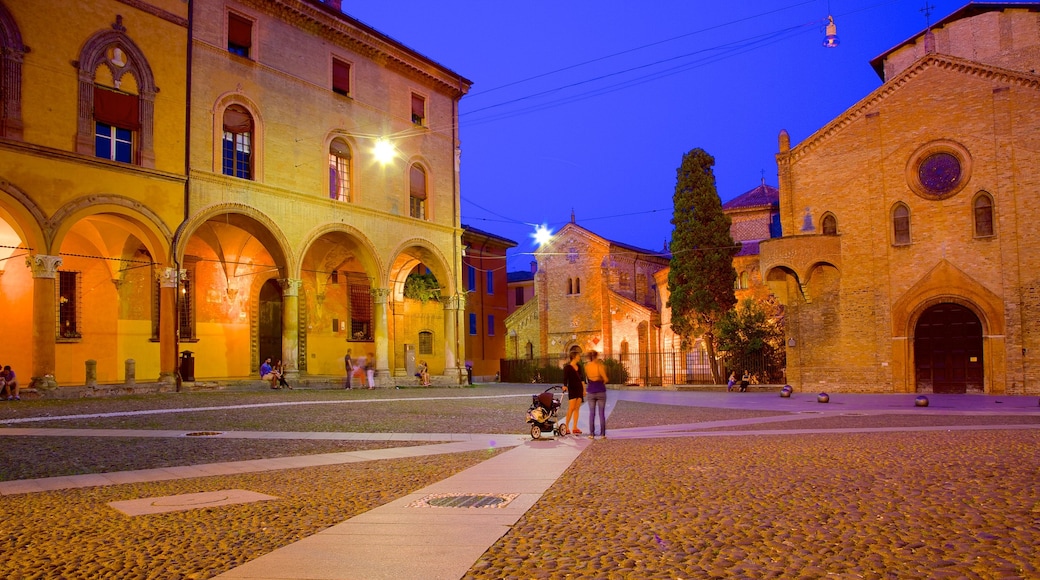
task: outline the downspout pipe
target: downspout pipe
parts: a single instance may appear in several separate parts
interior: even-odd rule
[[[174,294],[174,338],[175,354],[179,355],[179,337],[181,301],[181,280],[180,276],[181,270],[178,252],[181,235],[187,224],[190,214],[191,133],[192,111],[193,34],[194,18],[194,0],[188,0],[188,20],[186,34],[185,108],[184,143],[184,174],[183,213],[182,223],[175,231],[171,249],[173,265],[175,269],[177,283]],[[176,364],[174,374],[177,393],[181,391],[183,378],[180,371],[180,365]]]

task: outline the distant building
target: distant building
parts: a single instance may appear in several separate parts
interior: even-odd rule
[[[652,351],[657,345],[659,328],[655,274],[669,264],[666,255],[604,238],[572,222],[560,229],[550,241],[535,252],[538,266],[534,278],[535,298],[518,308],[507,319],[506,324],[521,358],[564,359],[569,352],[595,350],[628,366],[631,378],[646,374],[635,354]]]
[[[494,378],[500,371],[500,360],[506,356],[507,332],[505,320],[509,312],[510,295],[506,270],[506,251],[517,245],[514,241],[465,225],[462,240],[465,250],[463,265],[465,288],[467,295],[465,314],[467,363],[472,365],[474,380],[486,381]]]
[[[774,293],[786,304],[788,381],[797,388],[890,393],[973,392],[1037,395],[1040,391],[1040,234],[1040,152],[1035,137],[1040,127],[1040,94],[1036,71],[1040,42],[1040,3],[970,3],[872,61],[883,84],[793,148],[786,132],[780,133],[778,160],[782,238],[761,242],[761,271]]]
[[[759,244],[763,241],[780,236],[779,209],[779,189],[765,184],[764,179],[761,185],[723,204],[722,209],[731,219],[731,238],[742,246],[734,258],[733,264],[737,274],[735,290],[738,301],[747,298],[762,299],[769,295],[769,290],[762,280],[759,261]]]

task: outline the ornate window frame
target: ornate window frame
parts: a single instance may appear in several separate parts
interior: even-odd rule
[[[137,141],[134,145],[134,164],[150,168],[155,168],[154,135],[154,101],[159,90],[156,86],[154,76],[144,53],[128,36],[121,17],[117,16],[111,30],[99,32],[90,38],[83,46],[78,61],[74,62],[78,75],[78,117],[76,141],[76,153],[93,156],[95,146],[94,101],[95,71],[103,64],[109,67],[115,80],[120,80],[124,74],[131,74],[137,82],[140,128]],[[118,48],[127,56],[123,66],[113,66],[108,48]]]
[[[942,200],[952,197],[964,189],[971,177],[973,164],[971,155],[965,147],[952,140],[934,140],[920,147],[911,155],[906,165],[905,176],[909,188],[918,196],[927,200]],[[922,176],[922,171],[928,174],[929,164],[938,163],[940,157],[947,158],[952,157],[957,163],[958,175],[952,183],[939,187],[934,184],[929,184]]]
[[[22,97],[22,65],[25,54],[31,50],[23,44],[19,28],[14,19],[4,5],[0,3],[0,137],[22,140],[23,124],[21,111]]]

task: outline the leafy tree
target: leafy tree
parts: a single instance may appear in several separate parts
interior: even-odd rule
[[[721,317],[735,305],[734,283],[737,275],[731,261],[739,248],[730,235],[730,218],[723,212],[713,173],[714,157],[697,147],[685,155],[677,172],[677,182],[673,199],[674,211],[671,223],[674,227],[670,249],[672,255],[668,280],[669,286],[672,330],[681,338],[682,347],[687,350],[696,336],[702,336],[711,364],[713,379],[717,384],[723,382],[715,357],[717,347],[716,326]]]
[[[413,273],[406,278],[403,290],[404,297],[418,300],[424,303],[430,300],[435,300],[439,298],[440,294],[440,284],[431,271],[424,274]]]
[[[749,298],[744,300],[735,308],[727,312],[720,320],[717,326],[717,334],[720,350],[726,351],[728,360],[731,365],[746,365],[749,360],[759,359],[766,363],[766,370],[775,373],[763,378],[770,381],[781,378],[777,371],[785,365],[785,351],[783,347],[784,331],[783,307],[771,296],[760,301]],[[740,368],[733,368],[739,372]]]

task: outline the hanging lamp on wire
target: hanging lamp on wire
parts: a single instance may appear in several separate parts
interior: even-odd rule
[[[825,37],[822,44],[825,48],[836,48],[839,44],[839,40],[836,31],[836,26],[832,16],[828,14],[828,23],[826,27]]]
[[[831,12],[830,1],[828,0],[827,4],[828,12],[827,18],[828,22],[825,29],[825,37],[822,44],[826,48],[836,48],[839,44],[839,40],[836,31],[836,26]]]

